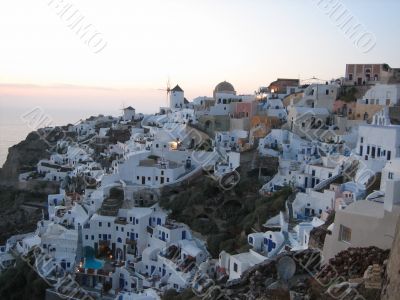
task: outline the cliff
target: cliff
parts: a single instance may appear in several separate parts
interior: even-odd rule
[[[0,171],[0,186],[16,186],[19,174],[30,171],[35,169],[40,159],[49,158],[49,151],[56,143],[60,139],[70,135],[70,134],[66,132],[64,127],[55,127],[49,133],[41,129],[32,132],[27,136],[25,140],[9,148],[7,159]]]
[[[399,218],[396,229],[396,233],[387,265],[385,276],[385,280],[382,291],[382,295],[381,300],[391,300],[400,299],[400,218]]]
[[[6,162],[0,170],[0,244],[3,244],[12,235],[24,233],[35,230],[37,221],[42,218],[42,208],[46,213],[47,194],[58,192],[59,184],[52,182],[35,181],[29,182],[25,188],[21,188],[18,183],[18,178],[20,173],[27,172],[35,169],[37,164],[41,159],[49,157],[49,150],[60,138],[65,136],[64,132],[62,128],[57,128],[45,134],[42,130],[30,133],[25,140],[9,148],[9,151]]]
[[[49,144],[42,139],[40,137],[37,132],[31,132],[24,141],[20,142],[20,143],[9,148],[9,150],[6,162],[0,170],[0,185],[15,185],[18,181],[18,177],[20,173],[29,171],[33,169],[36,165],[40,159],[50,156],[47,151],[49,148]]]

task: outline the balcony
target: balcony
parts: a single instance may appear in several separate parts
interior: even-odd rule
[[[114,223],[117,224],[124,225],[128,224],[127,219],[124,217],[119,217],[115,219]]]

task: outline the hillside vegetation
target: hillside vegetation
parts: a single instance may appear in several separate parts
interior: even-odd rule
[[[222,250],[232,253],[244,251],[247,247],[246,237],[250,232],[255,231],[262,230],[262,225],[269,218],[279,213],[280,211],[285,209],[285,202],[287,198],[292,192],[289,187],[270,196],[261,196],[258,192],[261,186],[256,176],[242,174],[240,182],[231,190],[227,191],[220,188],[217,182],[205,176],[178,193],[163,197],[160,202],[161,206],[171,211],[170,217],[175,220],[187,224],[193,230],[199,233],[206,239],[210,253],[216,258]]]

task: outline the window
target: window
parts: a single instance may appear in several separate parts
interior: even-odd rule
[[[388,179],[393,179],[393,174],[394,173],[390,172],[388,174]]]
[[[360,139],[360,143],[363,143],[364,142],[364,138],[362,136]]]
[[[330,90],[326,89],[325,94],[328,95],[329,95],[329,91]]]
[[[352,80],[353,80],[353,74],[349,74],[349,78],[347,79]]]
[[[91,240],[94,240],[94,235],[91,235]]]
[[[237,272],[238,270],[238,266],[235,262],[234,264],[234,272]]]
[[[339,230],[339,241],[350,242],[351,240],[351,229],[341,224]]]
[[[99,222],[99,227],[102,227],[102,222]]]
[[[108,223],[108,227],[111,227],[111,223],[109,221]]]
[[[88,240],[88,235],[85,235],[85,239]]]

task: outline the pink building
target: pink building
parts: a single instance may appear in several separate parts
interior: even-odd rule
[[[253,117],[256,113],[257,106],[257,102],[255,101],[251,101],[253,102],[237,102],[230,104],[233,105],[233,117],[236,118],[242,118],[249,117],[249,118]]]
[[[356,102],[346,102],[341,100],[337,100],[333,102],[333,107],[332,111],[337,114],[345,116],[349,115],[351,116],[356,110]]]

